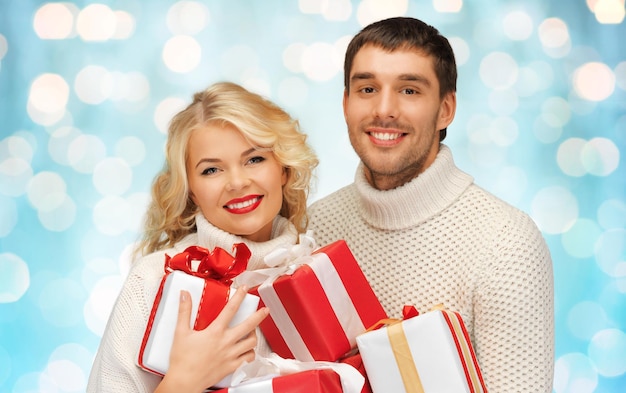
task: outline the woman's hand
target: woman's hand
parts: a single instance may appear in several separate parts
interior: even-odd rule
[[[170,355],[170,365],[168,371],[154,393],[177,392],[201,392],[218,382],[226,376],[231,373],[245,361],[252,361],[257,340],[255,329],[264,318],[269,314],[269,310],[265,307],[258,310],[244,321],[233,327],[228,326],[237,311],[247,292],[245,288],[239,288],[215,320],[205,329],[201,331],[195,331],[190,326],[190,322],[192,305],[189,292],[181,290],[178,319]]]

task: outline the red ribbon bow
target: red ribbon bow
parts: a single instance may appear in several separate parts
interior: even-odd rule
[[[410,318],[415,317],[419,315],[419,312],[414,305],[409,305],[403,306],[402,315],[403,315],[402,319],[392,318],[385,318],[378,321],[374,324],[366,329],[366,333],[367,332],[379,329],[383,327],[388,326],[399,323]]]
[[[194,276],[206,279],[211,279],[222,282],[226,284],[230,284],[233,278],[246,270],[248,261],[251,255],[250,249],[243,243],[237,243],[232,246],[236,253],[234,257],[222,248],[216,247],[212,252],[203,247],[197,246],[191,246],[187,248],[182,252],[172,257],[166,254],[165,263],[165,269],[166,273],[175,270],[179,270]],[[199,261],[197,268],[193,270],[192,261]]]
[[[205,283],[194,326],[194,330],[203,330],[218,316],[230,297],[230,287],[233,278],[246,270],[251,253],[248,247],[243,243],[237,243],[232,246],[235,251],[234,257],[222,248],[217,247],[212,251],[200,246],[190,246],[182,252],[171,257],[166,254],[165,259],[165,270],[166,274],[176,270],[182,271],[190,275],[204,279]],[[199,261],[197,268],[192,267],[194,261]]]

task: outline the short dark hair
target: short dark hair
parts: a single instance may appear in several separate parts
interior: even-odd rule
[[[433,57],[434,61],[434,70],[438,80],[440,98],[451,92],[456,92],[457,70],[454,54],[449,42],[437,29],[416,18],[404,17],[394,17],[375,22],[363,28],[350,42],[347,48],[344,63],[344,85],[346,92],[349,92],[350,74],[354,58],[359,50],[368,43],[385,50],[392,51],[399,49],[415,49]],[[440,131],[440,142],[446,137],[446,128]]]

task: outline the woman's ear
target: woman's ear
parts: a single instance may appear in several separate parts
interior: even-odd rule
[[[282,170],[281,181],[281,185],[284,186],[287,182],[290,169],[286,167],[283,167]]]
[[[188,192],[188,199],[192,202],[197,206],[198,206],[198,204],[194,195],[193,192],[189,191]]]

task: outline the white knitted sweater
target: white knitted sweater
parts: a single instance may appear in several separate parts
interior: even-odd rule
[[[211,249],[220,247],[230,252],[234,243],[244,242],[249,248],[252,254],[248,264],[248,271],[267,267],[263,262],[263,257],[271,251],[280,246],[290,246],[298,240],[295,228],[284,218],[279,216],[274,220],[271,238],[268,242],[259,243],[251,242],[221,230],[210,224],[201,214],[196,217],[197,233],[190,234],[172,248],[156,252],[143,257],[134,263],[111,313],[91,370],[86,392],[117,392],[121,393],[144,392],[153,392],[162,378],[141,369],[137,365],[137,357],[147,323],[159,285],[164,274],[165,253],[172,256],[185,250],[188,246],[198,245]],[[257,351],[263,354],[269,353],[269,347],[258,331],[259,341]]]
[[[474,184],[473,178],[456,167],[449,147],[442,145],[434,165],[409,183],[393,190],[381,191],[372,188],[365,179],[362,164],[358,167],[354,183],[318,201],[311,206],[311,227],[319,244],[326,244],[339,239],[345,239],[386,311],[393,317],[400,317],[403,304],[413,304],[423,313],[439,303],[461,314],[468,329],[489,393],[552,392],[554,344],[553,272],[549,251],[537,227],[528,215],[502,201]]]

